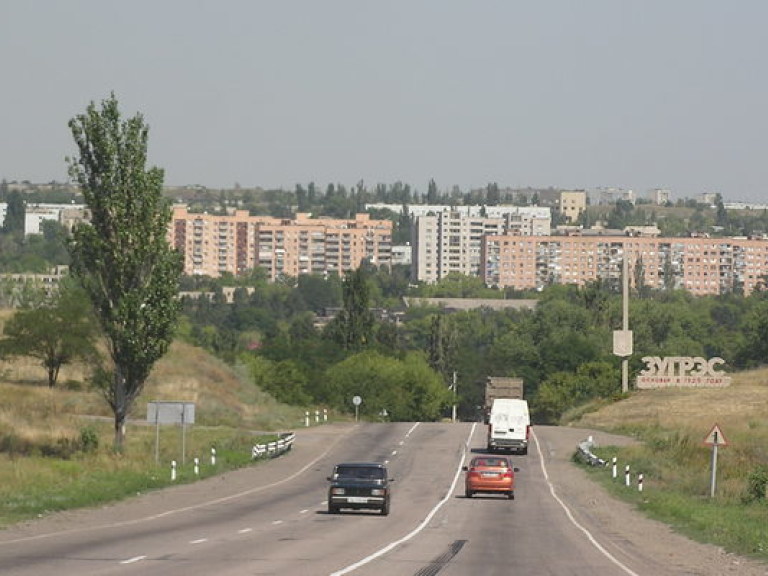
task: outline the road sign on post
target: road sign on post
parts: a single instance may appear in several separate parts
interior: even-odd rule
[[[704,440],[704,444],[712,446],[711,474],[710,491],[710,497],[714,497],[716,485],[717,467],[717,452],[719,446],[727,446],[728,443],[724,435],[716,423]]]
[[[156,431],[155,452],[156,462],[159,462],[159,428],[161,424],[180,424],[182,431],[182,465],[185,460],[186,438],[186,426],[195,423],[195,404],[190,402],[156,401],[147,403],[147,423],[155,423]]]
[[[724,446],[728,445],[726,438],[717,424],[715,424],[707,436],[705,437],[704,442],[706,444],[715,447],[720,446]]]
[[[352,401],[355,407],[355,420],[357,423],[358,419],[359,411],[359,407],[362,401],[362,400],[361,396],[355,395],[352,399]]]

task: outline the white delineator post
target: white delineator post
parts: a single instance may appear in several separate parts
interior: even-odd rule
[[[617,479],[617,457],[614,456],[612,459],[612,475],[613,479]]]
[[[641,492],[643,491],[643,474],[639,474],[638,477],[638,491]]]
[[[309,427],[310,425],[309,411],[306,411],[305,414],[305,427]]]
[[[194,459],[194,473],[195,475],[199,475],[200,470],[199,467],[199,459],[200,458],[196,457]]]
[[[175,482],[177,475],[177,463],[174,459],[171,463],[171,480]]]
[[[629,487],[631,483],[630,476],[630,466],[628,463],[625,468],[625,484],[628,488]]]
[[[212,447],[211,450],[211,465],[214,466],[216,465],[216,451],[215,447]]]

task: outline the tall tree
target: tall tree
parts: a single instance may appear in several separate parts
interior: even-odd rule
[[[110,360],[97,380],[114,415],[115,448],[122,451],[125,435],[125,423],[130,408],[142,390],[154,364],[166,353],[172,339],[180,306],[177,296],[182,264],[180,256],[168,243],[166,236],[171,217],[170,205],[162,195],[164,171],[156,167],[146,169],[148,129],[140,113],[127,120],[122,119],[116,97],[112,94],[98,109],[92,101],[84,113],[68,122],[80,156],[68,159],[70,176],[79,186],[92,215],[91,223],[76,226],[69,246],[73,272],[79,279],[93,305],[106,339]]]
[[[9,193],[5,219],[3,223],[3,232],[20,238],[24,236],[25,230],[25,215],[26,211],[23,196],[17,189]]]
[[[369,308],[370,292],[364,269],[361,267],[356,270],[348,272],[345,276],[342,283],[342,290],[343,308],[328,326],[329,334],[347,350],[357,352],[371,345],[373,339],[374,317]]]
[[[426,198],[426,203],[431,205],[439,203],[439,194],[436,183],[435,183],[434,179],[430,179],[428,184],[428,188]]]
[[[501,196],[499,188],[497,183],[493,182],[488,184],[486,188],[486,203],[491,206],[495,206],[499,204],[501,200]]]
[[[450,384],[455,368],[455,357],[457,342],[457,335],[454,328],[451,324],[446,316],[442,314],[436,314],[433,318],[431,326],[428,344],[427,355],[429,364],[442,378],[445,384]]]

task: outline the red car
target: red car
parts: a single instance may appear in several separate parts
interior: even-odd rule
[[[505,495],[510,499],[514,499],[515,473],[520,469],[513,467],[511,460],[507,457],[501,456],[474,456],[468,466],[463,467],[465,473],[465,494],[468,499],[477,493],[496,493]]]

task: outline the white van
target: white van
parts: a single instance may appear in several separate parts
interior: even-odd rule
[[[494,400],[491,409],[488,426],[487,449],[490,452],[506,450],[519,454],[526,455],[528,450],[528,444],[531,426],[527,401],[522,399],[499,398]]]

